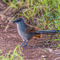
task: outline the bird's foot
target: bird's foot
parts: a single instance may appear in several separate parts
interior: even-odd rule
[[[24,47],[30,47],[27,45],[19,45],[21,48],[21,46]]]
[[[30,47],[27,45],[23,45],[23,47]]]

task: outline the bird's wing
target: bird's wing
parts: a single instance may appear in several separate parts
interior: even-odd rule
[[[34,33],[34,32],[39,30],[37,27],[26,24],[26,31],[29,33]]]
[[[39,30],[39,28],[37,28],[37,27],[26,24],[26,31],[29,33],[34,33],[34,32]],[[39,34],[33,34],[33,38],[40,38],[41,36],[40,32]]]

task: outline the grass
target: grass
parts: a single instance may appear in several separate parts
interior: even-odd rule
[[[52,1],[52,0],[17,0],[17,1],[13,0],[12,2],[11,0],[8,0],[9,2],[6,2],[5,0],[3,0],[9,6],[7,8],[5,11],[9,10],[9,9],[12,9],[10,11],[15,11],[15,13],[14,13],[15,16],[17,14],[17,16],[21,17],[20,16],[22,16],[26,18],[26,20],[30,21],[31,20],[34,25],[34,20],[36,20],[37,21],[37,26],[40,27],[40,29],[50,29],[51,30],[51,29],[57,29],[57,30],[60,30],[59,26],[60,27],[60,0],[54,0]],[[19,12],[17,12],[18,10]],[[16,12],[17,12],[17,13]],[[59,22],[59,23],[58,22]],[[39,23],[39,24],[38,24]],[[57,24],[58,23],[58,24]]]
[[[21,52],[22,48],[20,46],[16,46],[16,47],[11,55],[11,51],[10,49],[9,53],[6,54],[6,56],[0,55],[0,60],[23,60],[23,58],[21,54],[23,54]],[[0,50],[0,52],[1,52],[1,51]]]

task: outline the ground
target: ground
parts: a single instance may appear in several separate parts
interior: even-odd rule
[[[46,37],[42,36],[42,38],[32,39],[30,40],[28,44],[30,47],[29,48],[27,47],[22,47],[23,49],[22,54],[22,58],[23,56],[24,60],[60,60],[60,49],[54,49],[57,47],[53,48],[49,47],[51,46],[46,46],[43,42],[45,39],[46,41]],[[11,22],[9,26],[11,26],[5,31],[4,32],[5,26],[6,28],[7,23],[5,23],[5,19],[4,21],[5,17],[2,18],[0,14],[0,49],[1,49],[4,51],[0,53],[0,55],[3,54],[4,55],[9,52],[10,49],[13,53],[14,48],[18,45],[19,45],[23,42],[20,36],[18,35],[16,27],[16,24],[14,24]],[[0,11],[2,11],[1,9]],[[48,40],[49,39],[47,39],[47,40]],[[47,43],[47,45],[48,45],[48,44]],[[55,46],[55,45],[54,44],[54,46]]]
[[[57,58],[59,58],[60,60],[60,50],[59,52],[60,49],[57,50],[49,47],[43,47],[43,43],[40,41],[45,39],[42,39],[45,37],[38,39],[32,39],[30,40],[28,45],[31,47],[27,48],[29,47],[21,47],[23,48],[22,55],[24,58],[24,60],[43,60],[44,59],[49,60],[53,60]],[[13,23],[9,26],[11,27],[6,30],[8,31],[4,31],[4,28],[0,28],[0,49],[4,50],[3,51],[2,54],[4,54],[4,55],[9,52],[9,50],[13,51],[16,46],[21,44],[23,42],[20,36],[18,35],[16,27],[16,24],[13,24]]]

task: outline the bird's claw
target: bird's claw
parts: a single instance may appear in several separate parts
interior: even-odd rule
[[[24,47],[30,47],[27,45],[19,45],[21,48],[21,46]]]
[[[23,47],[30,47],[27,45],[23,45]]]

